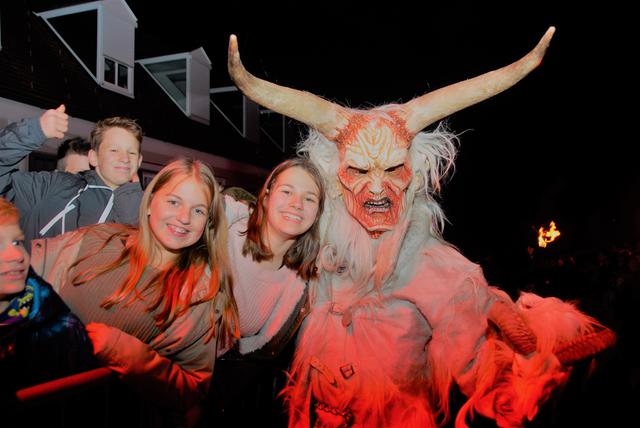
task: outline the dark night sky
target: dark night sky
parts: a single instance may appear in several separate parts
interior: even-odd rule
[[[635,87],[631,79],[631,12],[612,2],[600,7],[548,0],[506,3],[461,1],[419,2],[413,0],[386,3],[342,1],[294,2],[267,2],[255,7],[244,1],[232,6],[215,3],[211,12],[204,13],[199,2],[182,1],[179,7],[146,1],[128,1],[138,20],[138,34],[156,34],[158,43],[175,43],[184,49],[203,46],[213,63],[212,86],[231,86],[226,70],[226,50],[229,33],[237,33],[244,64],[253,74],[280,84],[306,90],[355,108],[409,100],[415,96],[511,63],[530,50],[551,24],[558,28],[543,64],[513,89],[449,117],[450,130],[463,134],[456,172],[443,193],[443,204],[451,222],[445,235],[473,260],[481,261],[490,254],[506,263],[526,252],[527,245],[535,245],[535,229],[554,219],[564,233],[557,246],[568,251],[587,250],[625,241],[637,242],[640,235],[639,179],[632,147],[636,145],[635,128],[622,104]]]

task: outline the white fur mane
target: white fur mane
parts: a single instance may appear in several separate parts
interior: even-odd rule
[[[325,206],[320,225],[321,251],[318,263],[321,273],[331,274],[345,270],[352,280],[354,292],[361,297],[375,290],[380,291],[386,281],[394,271],[407,231],[413,222],[426,222],[417,227],[421,229],[418,239],[423,242],[432,237],[443,241],[442,234],[446,218],[436,198],[441,189],[441,184],[449,172],[453,170],[458,139],[441,124],[433,132],[422,132],[416,135],[412,142],[409,153],[413,177],[405,195],[405,210],[396,227],[376,240],[372,239],[364,228],[348,212],[342,198],[342,186],[338,179],[339,154],[336,144],[311,128],[308,137],[298,146],[298,153],[311,159],[319,168],[324,180],[327,191]],[[418,205],[421,209],[414,213]]]

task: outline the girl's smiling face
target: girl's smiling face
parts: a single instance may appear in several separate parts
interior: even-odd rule
[[[266,201],[267,221],[267,236],[271,239],[292,240],[305,233],[313,224],[318,214],[320,196],[318,187],[309,173],[299,167],[292,167],[280,173],[271,187]]]
[[[208,194],[203,183],[194,177],[176,176],[160,189],[154,193],[148,211],[150,228],[161,253],[163,263],[174,259],[179,250],[189,247],[199,241],[206,225],[209,212],[211,198]]]

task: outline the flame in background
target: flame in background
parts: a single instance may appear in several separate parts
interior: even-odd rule
[[[540,227],[538,231],[538,246],[542,248],[546,248],[548,243],[552,242],[562,234],[557,230],[555,222],[551,220],[549,228],[547,231],[544,227]]]

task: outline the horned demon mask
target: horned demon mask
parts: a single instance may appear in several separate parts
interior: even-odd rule
[[[328,101],[309,93],[277,85],[254,76],[245,69],[240,59],[236,37],[232,35],[229,42],[228,67],[230,75],[240,90],[253,101],[272,110],[311,126],[337,145],[340,158],[338,178],[342,191],[343,199],[350,214],[374,237],[394,228],[404,212],[404,195],[413,177],[409,156],[409,149],[415,135],[431,124],[469,106],[487,99],[511,87],[540,64],[555,30],[550,27],[535,48],[521,59],[507,66],[461,82],[430,92],[402,105],[388,105],[364,111],[347,108]]]

